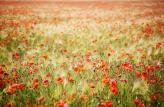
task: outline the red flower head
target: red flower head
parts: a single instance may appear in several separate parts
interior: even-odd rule
[[[112,55],[109,53],[106,55],[109,57]]]
[[[68,77],[68,81],[73,82],[74,82],[74,79],[72,77]]]
[[[124,69],[132,71],[133,69],[133,67],[131,63],[129,62],[124,62],[122,65],[122,66]]]
[[[109,101],[106,101],[104,102],[107,107],[112,107],[112,105],[113,105],[111,101],[107,100]]]
[[[104,77],[103,82],[105,85],[109,84],[109,78],[108,77]]]
[[[142,76],[146,79],[148,76],[148,72],[144,71],[143,73],[142,71]]]
[[[119,94],[118,93],[117,83],[116,80],[111,80],[110,83],[110,92],[114,94],[115,95]]]
[[[117,84],[116,80],[111,80],[110,83],[111,86],[117,86]]]
[[[100,105],[99,103],[97,107],[105,107],[106,106],[105,103],[101,103]]]
[[[141,103],[136,106],[138,107],[145,107],[144,103]]]
[[[156,80],[157,79],[153,78],[150,80],[150,84],[151,82],[152,84],[156,82]]]
[[[84,94],[83,94],[80,96],[81,100],[85,101],[88,100],[88,96]]]
[[[46,75],[46,77],[50,77],[51,76],[51,72],[49,70]]]
[[[156,43],[155,48],[158,49],[162,46],[162,43],[160,42],[158,43]]]
[[[17,84],[17,88],[22,89],[25,87],[25,84],[21,83],[19,84]]]
[[[40,96],[42,97],[39,97],[37,98],[38,102],[42,102],[44,99],[44,97]]]
[[[153,33],[152,29],[150,25],[148,25],[144,28],[143,28],[142,32],[146,34],[152,34]]]
[[[56,107],[69,107],[67,103],[65,103],[67,102],[63,100],[59,100],[57,103]]]
[[[58,83],[62,83],[63,82],[63,78],[59,76],[59,77],[56,78],[56,82]]]
[[[152,95],[151,97],[152,101],[155,101],[157,99],[156,95]]]
[[[92,82],[90,85],[90,88],[95,88],[95,86]]]
[[[33,88],[38,88],[39,85],[38,80],[39,79],[34,79],[32,85]]]
[[[135,104],[139,104],[141,101],[137,96],[134,100]]]
[[[47,80],[43,80],[42,83],[44,85],[48,85],[49,81],[46,79]]]
[[[145,68],[146,72],[147,70],[153,72],[155,68],[155,66],[153,65],[148,65],[150,66],[146,66]]]
[[[118,91],[117,87],[110,87],[110,92],[114,94],[115,95],[119,94],[118,93]]]
[[[136,71],[136,77],[140,78],[141,76],[141,72],[140,71]]]
[[[10,95],[14,94],[15,93],[17,88],[17,84],[15,84],[10,86],[7,88],[7,89],[6,93]]]
[[[30,67],[34,64],[33,60],[32,62],[31,60],[28,64]]]
[[[16,52],[18,53],[14,53],[13,56],[13,57],[17,62],[20,58],[20,53]]]
[[[92,54],[93,53],[89,52],[85,54],[86,57],[90,57]]]
[[[80,72],[84,71],[83,67],[74,67],[74,71],[79,72]]]
[[[12,103],[8,103],[4,106],[7,107],[13,107],[13,104]]]
[[[5,83],[0,81],[0,87],[1,87],[5,85]]]
[[[0,74],[4,74],[4,72],[1,68],[0,70]]]

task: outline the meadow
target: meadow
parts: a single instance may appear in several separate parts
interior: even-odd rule
[[[164,26],[164,2],[159,2],[0,2],[0,107],[164,107],[164,54]]]

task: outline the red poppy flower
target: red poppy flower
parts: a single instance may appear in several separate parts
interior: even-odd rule
[[[111,80],[110,83],[111,86],[117,86],[117,84],[116,80]]]
[[[116,80],[111,80],[110,83],[110,92],[115,95],[119,94],[118,93],[117,83]]]
[[[73,82],[74,82],[74,80],[71,76],[70,78],[69,76],[68,81]]]
[[[90,85],[90,88],[95,88],[95,86],[92,82]]]
[[[150,66],[146,66],[145,68],[146,72],[147,70],[153,72],[155,68],[155,66],[153,65],[148,65]]]
[[[9,103],[6,104],[5,107],[13,107],[13,104],[9,102]]]
[[[145,107],[144,103],[141,103],[136,106],[138,107]]]
[[[110,92],[115,95],[119,94],[118,93],[118,91],[117,87],[113,86],[110,86]]]
[[[32,61],[31,60],[28,64],[30,65],[28,66],[31,66],[35,63]]]
[[[85,101],[88,100],[88,96],[84,94],[83,94],[80,96],[81,100]]]
[[[136,77],[140,78],[141,76],[141,72],[140,71],[136,71]]]
[[[50,77],[51,76],[51,72],[49,70],[46,75],[46,77]]]
[[[107,100],[109,101],[106,101],[104,102],[107,107],[112,107],[112,105],[113,105],[111,101]]]
[[[16,52],[18,53],[14,53],[13,56],[13,57],[17,62],[20,58],[20,53]]]
[[[69,107],[67,103],[65,103],[67,102],[63,100],[59,100],[56,105],[56,107]]]
[[[143,28],[142,32],[146,34],[152,34],[153,33],[152,29],[150,25],[148,25],[144,28]]]
[[[39,85],[38,80],[39,79],[34,79],[32,85],[33,88],[38,88]]]
[[[156,95],[152,95],[151,97],[152,101],[155,101],[157,99]]]
[[[139,61],[138,66],[143,67],[144,65],[141,61],[140,63]]]
[[[0,81],[0,87],[1,87],[5,85],[5,83]]]
[[[154,79],[153,77],[150,81],[150,83],[154,84],[156,81],[155,77]]]
[[[37,83],[33,83],[32,87],[34,88],[38,88],[39,84],[40,83],[35,82]]]
[[[155,48],[158,49],[162,46],[162,42],[161,44],[160,42],[156,44]]]
[[[38,79],[33,79],[33,83],[38,82]]]
[[[91,59],[87,58],[86,60],[88,63],[91,62]]]
[[[105,85],[109,84],[109,78],[108,77],[104,77],[103,82]]]
[[[98,77],[97,76],[96,81],[98,81],[102,78]]]
[[[124,83],[124,84],[128,82],[126,81],[128,80],[124,79],[119,80],[122,82],[120,83]]]
[[[21,83],[19,84],[17,84],[17,88],[22,89],[25,87],[25,84]]]
[[[141,101],[137,96],[134,100],[135,104],[139,104]]]
[[[75,93],[69,96],[70,101],[71,100],[72,100],[76,97],[76,93]]]
[[[4,71],[0,69],[0,74],[4,74]]]
[[[42,57],[46,60],[48,58],[48,54],[46,53],[45,53],[41,55],[43,56]]]
[[[148,76],[148,72],[144,71],[143,73],[142,71],[142,76],[146,79]]]
[[[47,80],[43,80],[42,83],[44,85],[48,85],[49,81],[46,79]]]
[[[59,77],[56,78],[56,82],[58,83],[62,83],[63,82],[63,78],[59,76]]]
[[[109,53],[106,55],[109,57],[112,55]]]
[[[97,107],[105,107],[106,106],[105,103],[101,103],[100,105],[99,103]]]
[[[40,96],[42,97],[39,97],[37,98],[38,102],[42,102],[44,99],[44,97]]]
[[[89,52],[85,54],[86,57],[90,57],[92,54],[93,53]]]
[[[7,88],[7,89],[6,93],[10,95],[14,94],[15,93],[17,88],[17,84],[15,84],[10,86]]]
[[[74,67],[74,71],[79,72],[83,71],[83,67]]]
[[[133,69],[132,64],[129,62],[124,62],[122,65],[122,66],[124,69],[132,71]]]

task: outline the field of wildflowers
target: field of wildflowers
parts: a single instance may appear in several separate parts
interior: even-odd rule
[[[0,5],[0,107],[164,107],[164,65],[163,67],[164,59],[164,2],[107,2],[84,2],[71,2],[67,3],[63,2],[58,3],[54,2],[1,2]]]

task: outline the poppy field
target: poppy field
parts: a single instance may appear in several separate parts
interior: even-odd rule
[[[0,107],[164,107],[164,37],[164,2],[160,1],[138,2],[4,2],[0,1]]]

